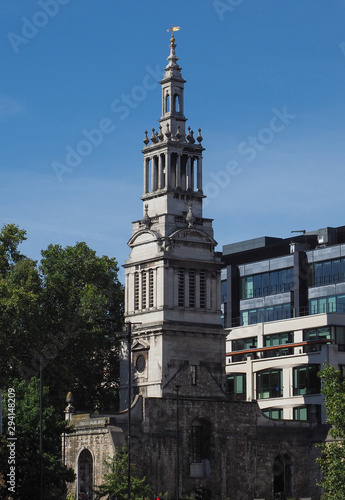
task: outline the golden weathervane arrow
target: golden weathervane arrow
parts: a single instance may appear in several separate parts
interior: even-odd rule
[[[172,27],[166,30],[169,32],[170,30],[172,33],[176,31],[179,31],[180,29],[180,27],[176,27],[172,25]]]

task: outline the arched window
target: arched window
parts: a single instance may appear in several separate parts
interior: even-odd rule
[[[169,94],[166,94],[165,101],[165,111],[166,113],[170,111],[170,98]]]
[[[179,95],[177,94],[175,94],[173,100],[173,111],[178,112],[180,112],[180,104]]]
[[[283,454],[276,457],[274,461],[273,468],[274,498],[285,498],[293,496],[293,468],[292,461],[289,455]]]
[[[79,455],[78,464],[78,497],[82,495],[82,493],[87,500],[93,500],[93,459],[91,453],[88,449],[83,449]]]

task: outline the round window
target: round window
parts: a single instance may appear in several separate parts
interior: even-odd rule
[[[136,368],[139,373],[142,373],[145,369],[146,364],[145,357],[143,355],[139,355],[136,360]]]

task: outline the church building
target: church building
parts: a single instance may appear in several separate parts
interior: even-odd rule
[[[319,452],[315,445],[327,436],[327,426],[309,422],[273,420],[263,414],[255,401],[227,400],[225,379],[226,335],[221,323],[221,254],[216,251],[211,219],[203,217],[202,155],[204,150],[200,127],[197,134],[186,124],[183,79],[178,61],[173,27],[167,64],[161,83],[161,98],[162,112],[157,131],[153,127],[152,134],[145,133],[143,151],[143,211],[140,219],[134,222],[129,242],[130,254],[125,264],[125,320],[129,329],[128,342],[124,342],[121,365],[120,412],[112,415],[94,415],[75,411],[69,399],[65,417],[75,426],[75,433],[63,437],[63,454],[66,465],[74,469],[77,477],[70,491],[77,496],[82,493],[94,500],[94,487],[100,484],[105,471],[104,460],[112,456],[117,447],[127,445],[133,461],[151,485],[153,498],[164,494],[166,499],[200,498],[212,500],[271,500],[275,498],[320,499],[320,492],[316,485],[319,473],[315,460]]]

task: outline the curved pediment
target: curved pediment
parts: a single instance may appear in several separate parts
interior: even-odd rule
[[[187,242],[194,242],[211,244],[213,247],[217,245],[217,242],[205,232],[196,228],[192,227],[193,228],[187,228],[179,229],[173,232],[169,237],[172,241],[179,241],[183,240]]]
[[[161,240],[161,236],[159,233],[146,228],[141,230],[140,230],[133,235],[132,236],[128,242],[128,246],[131,247],[138,245],[155,242],[159,243]]]

